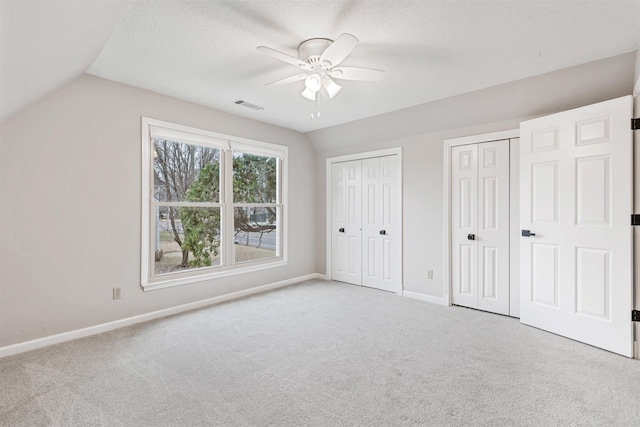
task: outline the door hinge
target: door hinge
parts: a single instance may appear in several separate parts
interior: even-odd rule
[[[640,118],[631,118],[631,129],[634,130],[640,130]]]
[[[636,226],[640,225],[640,214],[632,214],[631,217],[631,224],[632,226]]]
[[[635,322],[640,322],[640,310],[632,310],[632,321]]]

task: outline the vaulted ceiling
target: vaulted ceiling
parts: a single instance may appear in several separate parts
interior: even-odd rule
[[[60,1],[2,0],[0,4],[0,117],[2,121],[84,73],[119,82],[303,132],[324,128],[636,50],[640,43],[640,0],[519,0],[429,0],[415,1],[397,0],[251,1],[247,0],[173,1]],[[284,86],[264,86],[270,82],[299,73],[297,68],[255,50],[261,44],[296,57],[298,45],[305,40],[318,37],[334,39],[343,33],[354,34],[360,41],[342,65],[386,70],[385,79],[379,82],[339,81],[343,88],[332,100],[321,99],[321,118],[310,119],[314,104],[301,96],[303,81]],[[265,108],[259,112],[233,103],[239,99]]]

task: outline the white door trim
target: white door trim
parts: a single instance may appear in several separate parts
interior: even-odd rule
[[[392,148],[332,157],[326,158],[325,175],[326,203],[325,215],[326,214],[325,234],[326,256],[326,276],[328,280],[332,280],[332,276],[331,223],[331,214],[332,210],[331,197],[331,164],[336,163],[378,157],[393,155],[397,155],[399,163],[400,171],[398,179],[399,199],[399,205],[401,212],[403,207],[402,182],[402,147],[396,147]],[[400,256],[400,283],[401,285],[399,291],[401,294],[403,287],[403,259],[401,251]],[[399,229],[399,235],[403,237],[402,221],[403,223],[403,214],[399,215],[400,220],[398,225]]]
[[[633,164],[634,176],[633,186],[634,202],[634,208],[633,213],[640,213],[640,149],[636,149],[636,144],[640,144],[640,129],[633,131],[633,152],[634,160]],[[633,227],[634,268],[634,275],[635,309],[640,311],[640,227]],[[640,78],[638,78],[634,92],[634,102],[633,117],[640,117]],[[634,359],[640,359],[640,323],[635,323]],[[640,52],[638,56],[640,59]]]
[[[519,129],[510,130],[456,138],[444,140],[443,158],[443,175],[444,189],[443,193],[446,198],[443,209],[444,228],[444,275],[443,298],[447,305],[451,305],[451,259],[450,255],[451,245],[451,202],[452,198],[451,183],[451,147],[456,146],[487,142],[509,139],[509,140],[519,138]]]

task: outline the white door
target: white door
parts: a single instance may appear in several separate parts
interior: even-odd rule
[[[362,253],[363,257],[362,270],[362,285],[394,292],[400,292],[400,244],[401,240],[398,213],[399,200],[398,181],[399,168],[397,155],[362,160],[362,192],[363,206],[362,229],[363,240]]]
[[[521,308],[521,322],[627,356],[633,357],[632,325],[630,313],[632,309],[632,232],[630,224],[632,209],[632,152],[630,122],[633,99],[629,96],[524,122],[520,129],[520,225],[523,231],[520,248]]]
[[[452,299],[455,304],[508,315],[509,309],[509,139],[484,143],[452,147],[451,157],[452,189]]]
[[[362,214],[361,207],[361,160],[331,164],[332,202],[332,228],[331,232],[332,238],[332,279],[354,284],[361,285],[361,245],[361,218]]]
[[[510,246],[509,195],[510,177],[509,162],[509,139],[478,144],[478,237],[476,241],[478,246],[478,309],[509,315],[509,266]]]
[[[452,241],[451,250],[451,280],[452,300],[453,304],[474,308],[478,306],[477,289],[477,246],[474,239],[477,231],[477,143],[472,145],[456,146],[451,148],[451,203],[452,221],[451,236]]]

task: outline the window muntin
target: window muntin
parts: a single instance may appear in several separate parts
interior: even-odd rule
[[[147,195],[149,210],[143,208],[149,224],[143,229],[143,263],[142,284],[145,289],[172,286],[166,282],[188,283],[190,277],[198,278],[252,270],[277,262],[280,266],[284,259],[283,234],[284,188],[282,176],[286,157],[286,147],[243,139],[224,139],[218,134],[143,118],[143,152],[149,160],[143,191]]]

